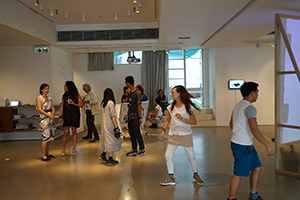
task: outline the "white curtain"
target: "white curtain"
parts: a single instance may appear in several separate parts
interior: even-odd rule
[[[100,53],[89,53],[88,56],[88,66],[87,70],[90,71],[97,71],[110,70],[114,70],[114,56],[113,52],[102,52]]]
[[[168,80],[168,56],[165,51],[155,51],[157,52],[149,51],[143,51],[142,57],[141,74],[141,81],[147,95],[149,99],[149,110],[153,110],[155,107],[155,100],[158,96],[157,92],[160,88],[161,89],[167,94]]]

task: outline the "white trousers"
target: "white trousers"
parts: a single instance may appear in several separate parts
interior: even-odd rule
[[[168,144],[167,147],[165,154],[166,161],[168,173],[171,174],[175,173],[174,172],[174,164],[173,159],[175,151],[176,150],[178,146]],[[192,147],[183,147],[185,150],[187,154],[189,161],[190,161],[193,172],[198,172],[197,162],[195,157],[194,148]]]

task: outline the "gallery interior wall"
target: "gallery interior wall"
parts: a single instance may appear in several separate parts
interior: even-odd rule
[[[253,103],[257,110],[257,120],[259,125],[274,125],[274,115],[275,101],[274,94],[275,90],[274,85],[274,49],[269,45],[265,45],[258,48],[254,47],[239,47],[217,48],[215,50],[216,76],[216,116],[217,126],[228,126],[232,109],[236,103],[242,99],[240,91],[236,90],[228,90],[228,79],[243,79],[246,81],[253,81],[259,83],[259,94],[257,102]]]
[[[74,80],[76,84],[81,95],[86,93],[82,90],[82,86],[84,83],[88,83],[91,85],[92,89],[96,94],[99,101],[102,101],[103,97],[103,93],[106,88],[110,88],[114,91],[115,99],[116,103],[121,103],[121,97],[123,93],[123,88],[125,85],[125,76],[132,75],[135,79],[135,85],[140,84],[141,82],[141,64],[121,65],[115,65],[113,71],[87,71],[88,54],[73,54],[74,62]],[[95,124],[101,124],[100,117],[96,117]]]
[[[137,84],[141,82],[141,65],[116,65],[114,71],[107,71],[87,72],[87,54],[70,54],[54,47],[50,48],[50,54],[35,54],[33,46],[26,46],[24,47],[0,47],[0,96],[7,96],[10,100],[18,99],[25,103],[35,103],[35,98],[38,94],[38,88],[41,83],[46,82],[50,83],[50,95],[54,100],[55,104],[59,104],[63,93],[63,85],[65,80],[74,80],[79,89],[80,94],[84,94],[80,86],[86,82],[90,83],[100,100],[102,100],[102,94],[105,88],[110,87],[114,90],[117,104],[119,103],[123,91],[124,79],[127,75],[134,75]],[[218,48],[210,50],[210,63],[215,64],[215,73],[213,69],[210,75],[215,74],[215,82],[211,82],[210,91],[210,105],[214,110],[216,116],[217,126],[228,126],[231,111],[235,104],[242,98],[238,91],[228,90],[227,83],[229,79],[238,78],[244,79],[247,81],[257,81],[260,85],[259,100],[254,104],[258,111],[258,123],[261,125],[274,125],[274,49],[269,46],[262,46],[258,48],[254,47],[238,47]],[[214,88],[214,84],[216,93],[213,94]],[[96,120],[97,124],[101,123]]]

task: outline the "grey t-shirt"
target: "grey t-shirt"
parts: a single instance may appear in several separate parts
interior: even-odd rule
[[[129,107],[128,110],[128,116],[132,118],[137,119],[139,117],[138,110],[138,104],[141,104],[141,94],[137,89],[133,92],[130,92],[128,96]]]

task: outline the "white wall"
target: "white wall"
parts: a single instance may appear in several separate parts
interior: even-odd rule
[[[53,92],[50,95],[52,98],[55,104],[60,104],[62,96],[64,92],[64,86],[65,82],[69,80],[73,80],[73,54],[62,50],[57,48],[53,46],[50,46],[51,64],[52,83],[51,86]]]
[[[274,95],[274,49],[269,46],[262,46],[258,48],[254,47],[242,47],[220,48],[215,48],[216,74],[216,116],[217,126],[228,126],[232,109],[237,102],[243,98],[238,90],[228,90],[228,79],[243,79],[246,81],[253,81],[259,83],[259,96],[257,101],[253,104],[257,110],[257,119],[259,125],[274,125],[274,106],[275,102]]]
[[[15,47],[0,47],[0,96],[8,97],[11,100],[20,100],[24,104],[35,104],[35,100],[39,93],[39,87],[42,83],[46,83],[50,85],[50,91],[49,96],[53,99],[55,104],[59,104],[61,100],[61,95],[64,93],[63,88],[65,80],[73,80],[73,62],[72,55],[54,47],[50,47],[50,52],[46,53],[36,54],[33,46],[19,46]]]
[[[56,36],[57,38],[56,28],[54,24],[41,15],[34,12],[24,5],[17,1],[6,0],[2,0],[0,3],[0,23],[25,33],[29,36],[37,37],[39,39],[47,41],[51,43],[56,43]],[[17,37],[16,40],[20,40]],[[34,1],[32,1],[33,6]]]
[[[125,85],[125,76],[132,75],[135,79],[135,85],[141,83],[141,64],[121,65],[114,65],[115,69],[112,71],[87,71],[88,58],[88,54],[74,54],[74,81],[81,95],[85,94],[82,88],[83,83],[88,83],[91,85],[92,89],[97,95],[98,101],[102,101],[103,97],[103,93],[106,88],[111,88],[114,92],[116,103],[121,103],[121,97],[123,93],[123,88]],[[96,117],[95,124],[100,124],[99,118]]]
[[[52,84],[50,57],[50,53],[44,54],[35,54],[34,47],[24,46],[26,47],[0,47],[0,96],[4,96],[9,98],[9,100],[21,100],[23,104],[30,103],[32,104],[35,103],[35,99],[39,94],[39,86],[44,82],[50,85]],[[51,93],[51,87],[50,90]]]

